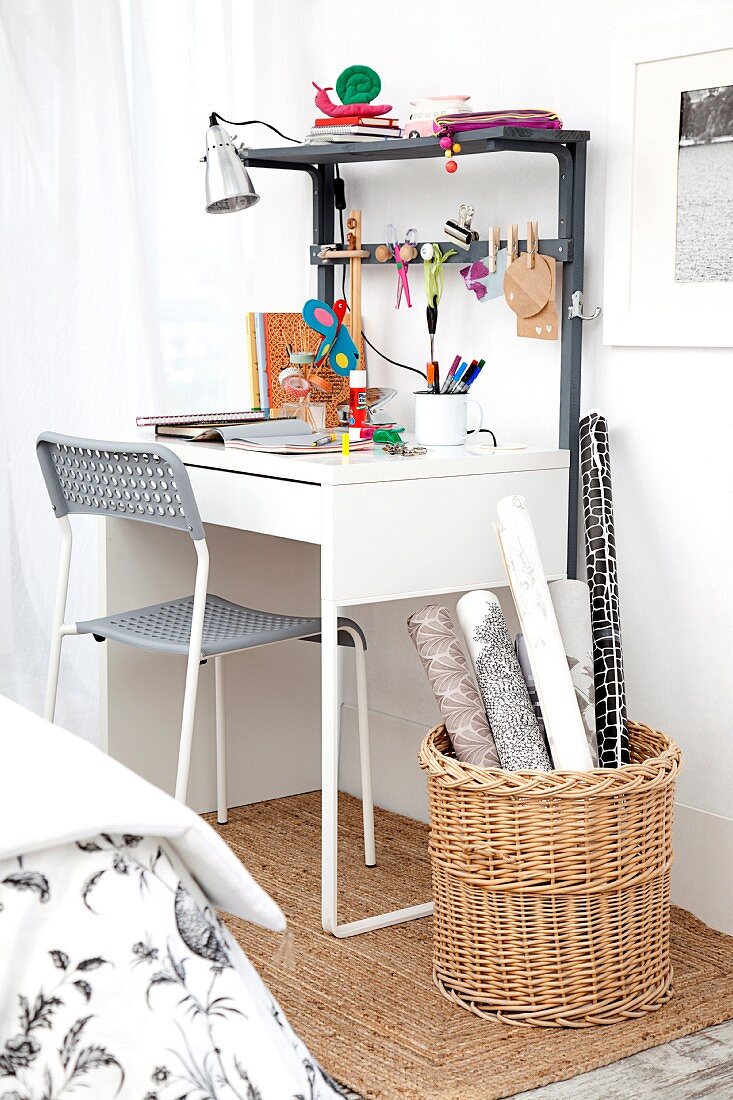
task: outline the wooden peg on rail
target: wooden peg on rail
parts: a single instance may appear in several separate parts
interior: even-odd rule
[[[507,235],[507,251],[508,249],[507,267],[518,257],[518,225],[515,223],[508,226]]]
[[[491,226],[489,232],[489,240],[488,267],[491,274],[495,273],[497,269],[497,257],[500,246],[500,240],[501,234],[500,227],[496,226]]]
[[[528,221],[527,226],[527,267],[531,269],[535,268],[535,260],[538,250],[538,221]]]
[[[358,350],[361,346],[362,310],[362,258],[370,254],[362,251],[362,215],[360,210],[351,210],[347,222],[347,227],[349,231],[349,242],[351,247],[351,240],[353,236],[353,248],[350,247],[351,255],[349,260],[350,288],[349,300],[350,318],[350,331],[351,337]]]
[[[366,259],[370,257],[370,251],[361,249],[354,250],[338,248],[334,245],[328,245],[321,249],[317,254],[318,260],[340,260],[357,258]]]

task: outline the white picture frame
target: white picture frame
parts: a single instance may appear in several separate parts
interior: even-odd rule
[[[678,281],[675,277],[680,98],[683,91],[733,86],[733,9],[692,18],[627,28],[614,32],[611,43],[608,165],[607,170],[603,341],[606,345],[733,347],[733,281]],[[733,227],[730,229],[731,254],[733,258]]]

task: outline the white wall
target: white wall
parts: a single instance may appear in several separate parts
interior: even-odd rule
[[[730,413],[733,394],[733,359],[730,350],[604,348],[600,323],[585,327],[583,411],[598,405],[609,419],[629,714],[665,730],[683,747],[685,763],[677,796],[686,807],[678,833],[677,897],[700,915],[733,932],[733,820],[733,689],[727,666],[733,651],[733,599],[730,581]],[[650,0],[645,4],[558,0],[554,3],[411,0],[402,3],[271,0],[256,11],[258,41],[271,43],[258,56],[254,114],[300,137],[314,114],[309,80],[330,85],[345,65],[362,61],[381,72],[384,98],[403,116],[410,97],[441,92],[471,92],[474,107],[540,106],[556,109],[569,126],[590,129],[587,207],[586,302],[603,303],[603,242],[608,92],[609,33],[611,28],[717,10],[722,4],[703,0]],[[554,160],[508,154],[459,159],[459,171],[450,178],[439,161],[344,170],[349,204],[364,208],[365,240],[381,241],[387,222],[417,227],[421,238],[443,238],[442,225],[463,200],[475,204],[479,228],[539,217],[541,235],[556,236]],[[466,291],[455,268],[449,271],[436,346],[443,365],[459,350],[466,357],[484,354],[489,364],[475,390],[499,439],[556,444],[559,346],[515,338],[511,312],[499,303],[479,307]],[[425,679],[405,637],[406,605],[366,608],[359,615],[370,637],[371,701],[375,712],[411,720],[398,739],[393,720],[374,718],[390,761],[391,786],[381,783],[382,801],[419,813],[422,786],[413,755],[422,730],[437,717]],[[257,239],[268,255],[258,259],[258,298],[249,308],[298,308],[313,285],[302,261],[310,227],[306,182],[283,173],[255,174],[264,200],[252,212]],[[420,269],[414,270],[416,308],[394,312],[394,271],[369,268],[365,274],[364,326],[373,341],[392,356],[423,365],[427,351]],[[370,380],[399,387],[398,416],[411,424],[411,376],[369,356]],[[284,244],[279,264],[272,264],[273,244]],[[700,837],[705,835],[707,858],[700,866]]]

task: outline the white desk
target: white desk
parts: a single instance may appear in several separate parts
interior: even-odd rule
[[[339,716],[337,618],[342,609],[391,600],[414,598],[416,608],[425,597],[507,584],[493,528],[496,501],[510,493],[521,493],[528,502],[548,578],[565,577],[569,454],[565,451],[531,449],[472,455],[466,448],[432,449],[425,457],[407,458],[385,455],[380,449],[356,453],[344,461],[340,454],[298,456],[252,453],[210,444],[169,444],[187,465],[212,550],[212,567],[216,567],[215,529],[226,528],[303,544],[304,567],[282,557],[284,542],[257,545],[257,562],[240,560],[236,542],[221,543],[224,560],[220,577],[236,581],[237,571],[245,571],[258,585],[255,606],[281,611],[283,591],[293,593],[320,580],[321,648],[321,766],[323,843],[322,918],[324,929],[340,936],[428,913],[429,906],[410,907],[386,919],[337,925],[337,753]],[[124,647],[105,645],[104,704],[110,753],[163,785],[173,785],[174,759],[161,760],[160,725],[177,726],[183,692],[174,678],[169,688],[154,662]],[[170,536],[183,542],[178,534],[140,525],[107,523],[102,577],[107,613],[182,594],[192,588],[193,568],[182,547],[174,552]],[[294,768],[292,729],[269,731],[263,754],[278,773],[279,787],[264,773],[240,796],[243,803],[313,788],[312,773]],[[213,798],[199,788],[192,790],[192,803],[199,809],[213,809]],[[215,580],[209,590],[248,603]],[[272,574],[260,579],[260,569],[283,578],[279,594],[271,590]],[[159,583],[177,586],[173,592],[149,590],[157,575]],[[282,739],[283,768],[275,753]],[[241,791],[233,774],[232,791]],[[175,746],[169,737],[165,756]],[[301,701],[313,701],[306,689]]]

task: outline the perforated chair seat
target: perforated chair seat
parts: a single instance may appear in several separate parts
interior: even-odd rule
[[[290,639],[320,640],[321,619],[277,614],[251,609],[209,594],[206,603],[201,651],[202,658],[209,657]],[[194,596],[157,604],[101,618],[76,623],[78,634],[92,634],[99,639],[108,639],[139,648],[174,654],[188,654]],[[364,634],[354,621],[339,617],[339,644],[353,645],[353,638],[342,629],[348,627],[356,631],[366,646]]]

